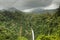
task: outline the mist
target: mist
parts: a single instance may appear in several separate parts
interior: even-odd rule
[[[22,10],[34,8],[42,7],[46,7],[52,4],[56,4],[57,7],[57,3],[59,6],[60,0],[0,0],[0,9],[12,7],[14,7],[20,10]]]

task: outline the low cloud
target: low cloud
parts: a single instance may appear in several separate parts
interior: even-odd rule
[[[49,5],[53,2],[54,3],[59,3],[60,1],[60,0],[0,0],[0,6],[5,7],[3,8],[12,7],[12,6],[20,10],[28,9],[38,7],[44,7]],[[15,4],[15,2],[16,2],[16,3]]]

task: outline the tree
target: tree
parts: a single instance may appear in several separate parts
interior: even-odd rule
[[[56,14],[55,12],[55,16],[60,16],[60,5],[59,8],[58,7]]]

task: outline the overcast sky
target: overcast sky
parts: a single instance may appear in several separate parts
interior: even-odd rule
[[[0,0],[0,9],[7,7],[5,8],[9,7],[13,7],[12,6],[17,8],[21,10],[22,9],[28,9],[38,7],[44,7],[50,5],[51,3],[55,4],[53,3],[59,3],[60,1],[60,0]],[[16,2],[16,3],[15,4],[15,2]]]

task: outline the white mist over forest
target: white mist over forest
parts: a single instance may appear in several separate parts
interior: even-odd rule
[[[37,8],[50,9],[54,9],[58,8],[58,6],[60,2],[60,0],[0,0],[0,10],[5,8],[14,7],[20,10],[22,10],[27,11],[25,10],[31,11],[33,9]]]

